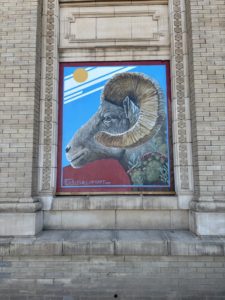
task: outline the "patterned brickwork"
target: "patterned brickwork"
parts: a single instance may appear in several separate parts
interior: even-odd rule
[[[169,299],[174,300],[213,299],[211,300],[224,299],[225,293],[224,283],[225,279],[225,257],[219,257],[139,257],[135,256],[99,257],[71,256],[53,257],[5,257],[0,263],[1,271],[0,300],[89,300],[87,299],[97,300],[103,299],[108,300],[112,299],[141,300]]]
[[[225,91],[225,57],[224,53],[225,43],[225,5],[224,1],[218,0],[192,0],[186,1],[188,10],[187,19],[189,38],[189,58],[190,80],[191,104],[192,126],[193,152],[195,192],[202,200],[225,200],[225,103],[224,99]]]
[[[0,110],[1,138],[0,169],[1,175],[0,180],[0,195],[3,202],[7,196],[7,201],[14,200],[17,198],[31,197],[32,193],[32,176],[34,161],[37,156],[36,146],[38,139],[38,131],[33,130],[37,124],[39,93],[39,70],[35,67],[38,62],[37,51],[38,53],[37,32],[39,27],[37,15],[40,10],[37,0],[26,0],[10,1],[2,0],[0,9],[1,37],[1,46],[0,50],[1,60],[0,85],[1,91],[0,98]]]

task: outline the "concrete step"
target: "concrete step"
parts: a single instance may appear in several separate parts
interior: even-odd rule
[[[105,256],[195,256],[225,256],[225,237],[198,237],[188,231],[156,230],[75,230],[71,231],[67,230],[49,230],[41,232],[37,237],[17,238],[0,238],[0,255],[3,256],[67,256],[75,255],[82,256],[96,256],[100,255]]]

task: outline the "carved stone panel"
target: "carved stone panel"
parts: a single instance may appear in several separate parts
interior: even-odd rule
[[[168,21],[168,10],[166,5],[138,5],[124,5],[122,6],[82,7],[66,7],[62,6],[60,9],[60,48],[66,48],[101,47],[108,47],[112,46],[116,47],[127,46],[169,46]]]

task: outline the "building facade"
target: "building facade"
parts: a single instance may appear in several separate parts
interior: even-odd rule
[[[20,0],[16,2],[1,0],[2,45],[1,50],[1,153],[0,224],[2,267],[0,294],[3,299],[40,299],[109,299],[113,298],[128,299],[164,299],[197,298],[202,299],[225,296],[225,123],[225,68],[224,57],[225,35],[225,3],[220,0],[178,0],[114,1]],[[171,93],[171,141],[174,188],[173,193],[119,193],[101,194],[85,193],[77,195],[57,192],[58,161],[57,156],[59,146],[58,131],[62,126],[58,118],[59,110],[60,63],[96,64],[118,62],[139,62],[143,61],[170,62],[169,86]],[[26,290],[27,282],[31,287]],[[20,288],[20,296],[16,291]]]

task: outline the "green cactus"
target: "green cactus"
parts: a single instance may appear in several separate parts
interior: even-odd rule
[[[132,167],[128,172],[130,176],[132,183],[136,185],[149,184],[155,183],[156,182],[160,182],[167,183],[168,181],[168,165],[166,155],[165,157],[162,153],[156,152],[149,152],[144,155],[137,164]]]
[[[150,162],[149,160],[147,167],[146,165],[146,170],[145,175],[147,182],[150,183],[157,181],[160,179],[160,171],[161,165],[160,161],[156,160],[151,160]]]
[[[132,179],[133,184],[138,185],[142,185],[144,182],[144,174],[142,170],[140,169],[133,169],[130,175],[131,177],[131,181]]]

